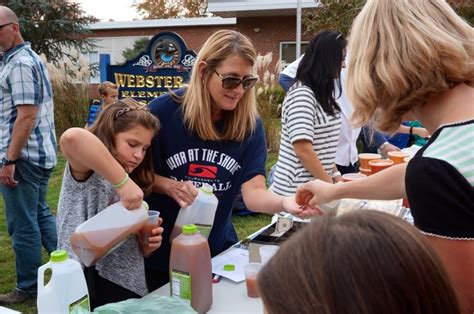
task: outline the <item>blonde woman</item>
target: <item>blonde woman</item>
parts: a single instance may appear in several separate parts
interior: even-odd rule
[[[396,166],[358,182],[333,186],[320,181],[313,181],[300,188],[296,199],[302,204],[317,204],[344,197],[385,199],[408,198],[416,226],[425,234],[441,258],[452,281],[464,313],[473,313],[474,307],[474,202],[474,29],[459,17],[445,1],[405,0],[369,0],[354,22],[350,36],[349,49],[352,53],[349,66],[347,93],[355,108],[354,119],[360,125],[373,119],[382,131],[394,131],[402,120],[419,120],[433,136],[409,163]]]
[[[209,238],[210,249],[213,256],[221,252],[238,241],[231,218],[233,202],[237,194],[241,191],[246,205],[250,210],[271,213],[286,211],[295,214],[306,214],[312,211],[299,209],[293,198],[278,196],[266,190],[265,177],[266,146],[262,122],[258,117],[253,85],[258,81],[253,74],[256,52],[249,39],[239,32],[228,30],[223,30],[215,33],[205,42],[196,59],[188,88],[156,99],[150,105],[150,111],[159,118],[162,126],[159,135],[154,139],[153,146],[156,173],[153,193],[148,199],[151,208],[159,210],[163,218],[165,231],[163,245],[147,262],[147,278],[150,289],[154,289],[168,281],[168,264],[170,249],[169,238],[180,208],[192,203],[197,193],[196,187],[200,187],[204,183],[211,184],[219,201],[214,223]]]

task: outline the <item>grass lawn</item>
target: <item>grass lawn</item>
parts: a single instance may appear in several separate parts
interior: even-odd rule
[[[14,289],[16,281],[15,268],[15,261],[10,239],[7,232],[5,214],[5,209],[2,197],[0,199],[0,293],[7,293]],[[241,216],[234,216],[233,220],[239,239],[245,238],[252,233],[270,222],[271,216],[262,214],[261,215]],[[47,197],[47,202],[55,215],[61,184],[63,171],[65,163],[65,159],[60,154],[58,165],[53,172],[49,185],[49,189]],[[36,301],[32,301],[10,307],[13,309],[25,313],[36,313]],[[276,160],[275,154],[269,154],[267,162],[267,170]],[[45,264],[48,260],[48,256],[44,250],[43,259]]]

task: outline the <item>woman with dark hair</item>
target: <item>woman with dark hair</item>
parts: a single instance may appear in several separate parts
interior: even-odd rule
[[[396,313],[455,314],[460,312],[455,292],[440,259],[427,240],[416,228],[399,218],[378,211],[357,211],[336,217],[324,216],[320,217],[287,241],[258,274],[258,288],[263,301],[266,313],[272,314],[297,312],[314,314],[345,313]]]
[[[341,33],[333,31],[323,31],[312,39],[299,65],[293,86],[289,90],[284,101],[282,112],[282,126],[279,155],[276,167],[274,179],[271,190],[278,194],[286,196],[294,194],[298,186],[316,178],[329,182],[333,182],[333,178],[339,173],[335,165],[335,158],[341,125],[340,108],[335,99],[341,95],[335,95],[336,83],[340,94],[341,89],[340,74],[341,68],[345,67],[345,51],[346,41]]]

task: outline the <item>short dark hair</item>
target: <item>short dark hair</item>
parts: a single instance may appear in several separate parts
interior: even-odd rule
[[[357,211],[336,217],[320,216],[284,243],[275,256],[263,267],[258,276],[258,287],[268,313],[290,313],[295,310],[299,313],[417,313],[460,313],[455,293],[439,258],[425,237],[415,228],[401,219],[381,212],[371,211]]]
[[[340,108],[335,100],[335,80],[340,94],[342,91],[340,76],[341,67],[343,60],[343,51],[346,46],[346,41],[344,37],[340,32],[332,31],[322,31],[315,36],[310,42],[298,67],[295,80],[301,82],[305,85],[311,88],[315,95],[316,99],[327,114],[334,115]]]

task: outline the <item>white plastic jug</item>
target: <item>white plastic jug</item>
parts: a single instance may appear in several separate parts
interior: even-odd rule
[[[213,193],[213,188],[211,185],[204,183],[198,190],[198,194],[195,200],[190,206],[180,209],[173,229],[171,234],[170,241],[180,234],[182,229],[182,226],[186,224],[194,224],[202,235],[207,239],[211,231],[215,216],[216,211],[218,204],[218,199]]]
[[[67,252],[64,250],[52,251],[49,263],[38,268],[38,281],[37,304],[38,313],[56,313],[60,314],[65,313],[89,313],[90,309],[89,296],[86,282],[82,268],[79,262],[68,258]],[[51,269],[52,273],[50,281],[44,286],[44,274],[47,269]]]
[[[139,231],[148,222],[148,206],[144,201],[142,207],[132,210],[126,209],[121,202],[116,202],[83,223],[76,228],[70,239],[72,248],[84,265],[89,266],[93,265],[101,258],[109,253],[115,248],[119,246],[128,236]]]

